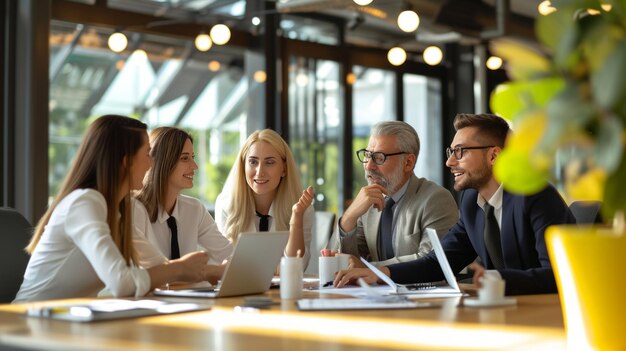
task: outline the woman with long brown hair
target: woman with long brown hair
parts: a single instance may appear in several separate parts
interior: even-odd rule
[[[105,287],[115,296],[142,296],[154,288],[173,281],[200,281],[203,277],[207,255],[202,252],[193,253],[166,265],[159,265],[146,270],[137,266],[136,254],[133,245],[130,193],[141,186],[143,178],[151,163],[146,125],[140,121],[122,116],[108,115],[96,119],[85,135],[70,169],[56,198],[37,225],[32,239],[26,250],[32,255],[26,270],[23,283],[14,302],[77,297],[94,297]]]
[[[194,159],[193,137],[185,131],[174,127],[158,127],[150,133],[151,155],[153,163],[144,180],[142,189],[136,196],[134,207],[135,243],[142,267],[150,267],[198,250],[200,248],[209,254],[209,258],[205,273],[205,279],[214,283],[221,277],[224,268],[223,261],[231,255],[233,249],[230,241],[221,234],[215,222],[200,200],[181,194],[181,190],[192,188],[195,172],[199,168]]]

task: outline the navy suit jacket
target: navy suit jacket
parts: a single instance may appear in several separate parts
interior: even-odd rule
[[[557,289],[544,238],[545,229],[551,225],[569,223],[575,223],[575,219],[555,187],[549,186],[539,193],[529,196],[514,195],[504,191],[503,196],[501,228],[501,243],[505,268],[498,271],[506,282],[506,295],[522,294],[555,293]],[[487,269],[493,269],[484,242],[484,213],[477,203],[478,192],[472,188],[463,192],[460,204],[460,218],[457,224],[452,227],[442,240],[442,245],[453,271],[458,272],[475,260],[478,255]],[[393,280],[399,283],[410,283],[443,280],[443,275],[433,251],[429,255],[417,260],[388,266]]]

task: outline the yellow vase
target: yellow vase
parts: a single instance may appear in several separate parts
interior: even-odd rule
[[[546,241],[559,290],[560,297],[567,334],[569,349],[626,350],[626,337],[624,333],[626,322],[626,280],[624,276],[626,269],[626,234],[616,235],[611,229],[592,226],[561,225],[549,227],[546,232]]]

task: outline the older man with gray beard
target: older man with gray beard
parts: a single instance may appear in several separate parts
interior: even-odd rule
[[[382,266],[400,262],[410,261],[427,254],[433,247],[424,232],[426,228],[432,228],[442,235],[458,221],[458,209],[453,197],[448,190],[426,179],[416,177],[413,172],[420,149],[419,138],[413,127],[402,121],[388,121],[379,123],[373,126],[367,148],[357,151],[357,157],[363,164],[368,185],[363,187],[338,222],[338,229],[342,253],[347,253],[353,255],[350,260],[352,268],[362,266],[357,257],[363,257]]]

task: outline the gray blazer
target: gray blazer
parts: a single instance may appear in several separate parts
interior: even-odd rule
[[[356,228],[349,232],[345,232],[338,227],[341,252],[363,257],[384,266],[395,263],[414,260],[425,255],[432,250],[432,246],[426,235],[422,235],[426,228],[434,228],[442,238],[458,220],[459,214],[457,205],[451,193],[446,189],[428,180],[412,175],[405,194],[397,206],[394,213],[394,221],[395,225],[393,241],[396,257],[380,262],[379,258],[377,242],[379,223],[382,212],[372,207],[358,219]]]

